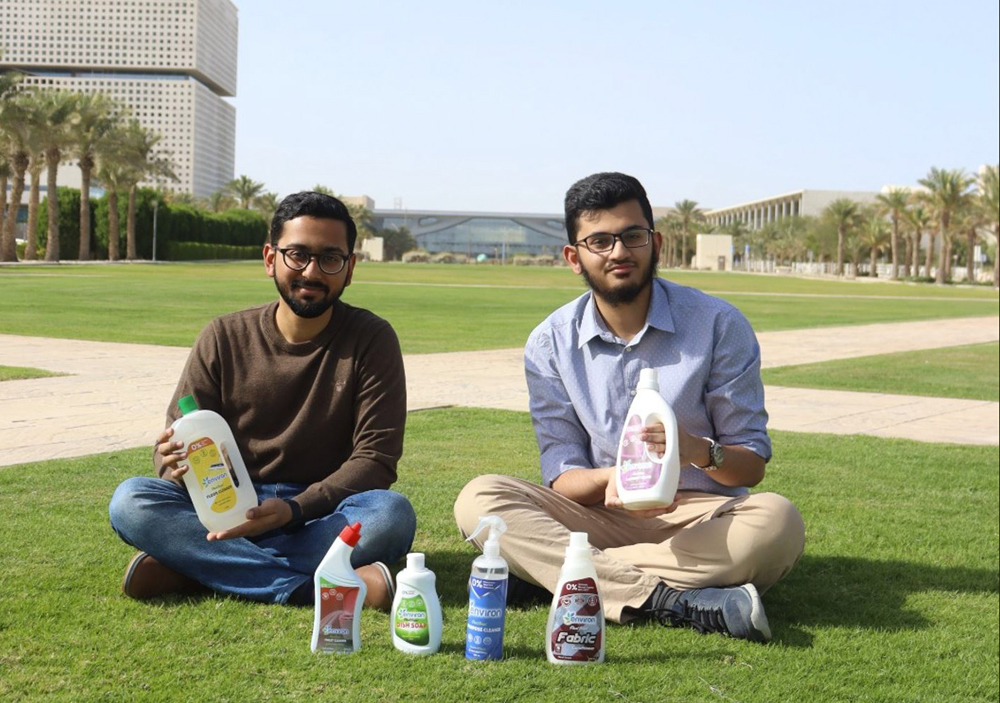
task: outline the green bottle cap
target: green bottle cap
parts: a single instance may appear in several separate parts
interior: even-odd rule
[[[178,402],[178,406],[182,414],[185,415],[199,409],[197,403],[193,395],[187,395],[180,398]]]

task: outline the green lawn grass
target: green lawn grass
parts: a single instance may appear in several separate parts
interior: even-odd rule
[[[0,333],[95,340],[190,346],[199,330],[217,315],[273,300],[277,294],[258,263],[0,267],[0,285],[6,302],[0,314]],[[387,318],[397,330],[405,353],[470,350],[521,346],[532,328],[557,307],[584,292],[580,280],[565,268],[446,266],[361,263],[344,299]],[[728,299],[745,313],[757,331],[996,314],[1000,308],[996,294],[986,289],[847,282],[738,274],[721,274],[669,271],[667,277]]]
[[[971,399],[1000,402],[1000,346],[996,343],[981,344],[871,356],[817,363],[788,366],[762,370],[762,377],[765,384],[781,386]]]
[[[0,468],[5,517],[0,552],[0,700],[180,700],[463,701],[481,699],[508,701],[895,701],[995,701],[998,687],[998,478],[995,447],[937,445],[863,437],[774,433],[775,455],[762,488],[785,494],[799,506],[807,525],[807,551],[794,571],[764,596],[776,641],[763,646],[652,625],[608,628],[607,664],[589,667],[555,667],[544,661],[543,634],[547,608],[511,609],[507,619],[506,660],[488,663],[467,662],[463,656],[465,583],[475,550],[461,541],[452,518],[451,503],[466,481],[480,473],[503,472],[537,480],[537,454],[527,413],[451,409],[411,414],[398,488],[412,499],[420,519],[416,544],[437,574],[445,618],[442,652],[429,658],[412,658],[392,649],[386,614],[366,612],[362,622],[363,650],[350,656],[316,656],[308,651],[313,616],[310,609],[262,605],[217,596],[136,603],[120,595],[120,578],[132,551],[108,527],[106,505],[115,485],[128,476],[149,473],[147,449]]]
[[[4,381],[19,380],[49,377],[63,375],[51,372],[45,370],[32,368],[0,365],[0,382]]]

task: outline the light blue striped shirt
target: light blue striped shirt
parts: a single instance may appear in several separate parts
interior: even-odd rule
[[[656,277],[645,327],[628,343],[611,333],[599,314],[590,291],[555,311],[530,334],[525,349],[525,369],[530,399],[530,410],[539,446],[542,477],[547,486],[568,469],[614,466],[622,427],[642,368],[657,368],[661,394],[674,410],[680,428],[693,435],[711,437],[722,444],[745,446],[767,460],[772,456],[760,372],[760,348],[749,322],[733,305],[699,291]],[[701,491],[725,495],[742,495],[748,488],[722,486],[704,472],[690,465],[682,467],[679,490]]]

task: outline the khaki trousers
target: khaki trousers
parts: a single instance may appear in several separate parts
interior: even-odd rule
[[[469,482],[459,495],[453,511],[463,536],[473,533],[482,515],[501,515],[509,528],[500,540],[501,552],[514,575],[554,592],[571,531],[587,532],[595,552],[593,556],[608,619],[622,623],[624,607],[639,608],[661,581],[678,590],[752,583],[762,593],[793,569],[804,548],[804,525],[798,510],[785,497],[772,493],[756,493],[733,498],[698,492],[678,492],[676,511],[655,518],[637,518],[625,510],[581,505],[546,487],[508,476],[484,475]],[[475,539],[481,549],[487,535],[483,533]]]

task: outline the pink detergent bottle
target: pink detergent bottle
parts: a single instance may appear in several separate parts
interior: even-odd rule
[[[669,506],[673,501],[678,485],[680,473],[677,422],[673,411],[660,394],[656,369],[649,368],[641,370],[635,397],[628,411],[618,450],[615,477],[618,494],[627,510],[635,510]],[[663,456],[650,451],[640,438],[641,428],[661,422],[665,430],[666,444]]]

